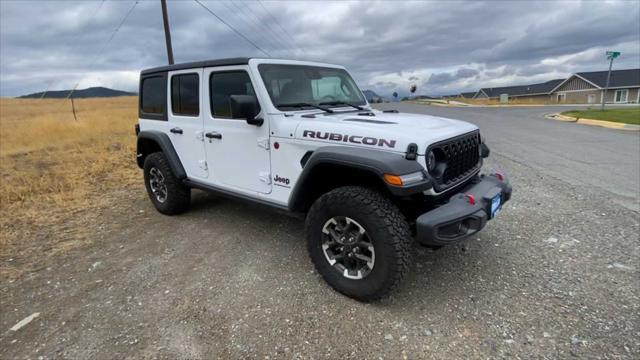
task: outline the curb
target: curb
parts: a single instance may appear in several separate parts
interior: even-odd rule
[[[640,131],[640,126],[636,125],[606,121],[591,119],[577,119],[577,123],[585,125],[599,126],[608,128],[626,130],[636,131]]]
[[[551,119],[568,122],[573,122],[584,125],[597,126],[614,129],[620,130],[633,131],[640,131],[640,125],[628,124],[608,121],[582,118],[577,118],[566,116],[557,113],[544,116]]]

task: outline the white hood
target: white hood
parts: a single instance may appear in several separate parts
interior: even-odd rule
[[[426,148],[431,144],[473,131],[478,129],[475,125],[462,121],[427,115],[404,113],[386,113],[377,110],[369,111],[322,113],[317,114],[312,118],[308,116],[295,115],[300,122],[296,130],[296,138],[301,140],[326,142],[328,144],[358,146],[405,153],[409,144],[414,143],[418,145],[418,154],[424,155]],[[359,115],[370,112],[375,115]]]

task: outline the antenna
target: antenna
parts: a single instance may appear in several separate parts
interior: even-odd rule
[[[168,18],[166,0],[160,0],[162,9],[165,37],[166,43],[167,53],[169,65],[173,65],[174,61],[172,47],[171,37]]]

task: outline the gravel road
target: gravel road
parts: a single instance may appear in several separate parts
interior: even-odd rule
[[[638,180],[638,157],[638,136],[611,130],[558,123],[541,118],[548,108],[488,109],[449,109],[393,104],[405,111],[428,112],[471,120],[481,127],[494,151],[485,169],[503,169],[514,183],[514,198],[480,235],[461,245],[433,251],[419,248],[411,274],[394,296],[373,304],[361,304],[332,291],[313,269],[306,252],[301,221],[254,206],[195,192],[193,210],[178,217],[164,217],[153,210],[141,185],[112,194],[120,204],[104,211],[98,223],[91,225],[92,243],[41,265],[40,269],[13,282],[3,281],[0,314],[0,359],[29,358],[334,358],[554,358],[640,358],[640,232]],[[610,149],[616,145],[629,156],[601,164],[597,149]],[[16,331],[9,329],[34,312],[40,315]],[[576,155],[596,156],[592,163],[576,159]],[[547,168],[544,156],[555,160]],[[534,130],[547,136],[537,139]]]

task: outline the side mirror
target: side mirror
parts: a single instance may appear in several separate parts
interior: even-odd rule
[[[230,101],[231,113],[234,118],[242,118],[246,119],[247,123],[251,125],[260,126],[263,124],[264,120],[256,117],[259,112],[259,105],[256,97],[249,95],[231,95],[229,99]]]

